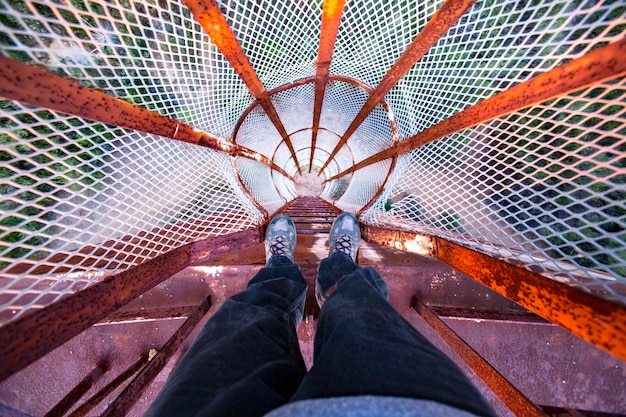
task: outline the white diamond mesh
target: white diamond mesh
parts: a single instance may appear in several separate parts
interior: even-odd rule
[[[478,126],[416,150],[404,158],[391,181],[394,187],[388,187],[370,210],[361,219],[373,224],[436,234],[496,255],[520,261],[530,268],[540,266],[558,280],[576,285],[603,296],[623,301],[626,281],[626,117],[626,83],[623,79],[589,88]]]
[[[3,100],[0,122],[3,126],[0,177],[2,215],[0,219],[0,261],[13,277],[2,281],[3,319],[18,316],[21,311],[49,302],[74,289],[40,291],[46,281],[71,282],[77,279],[83,285],[115,271],[129,268],[186,243],[251,227],[263,221],[260,211],[244,196],[237,180],[229,157],[207,149],[137,132],[133,132],[47,111],[30,108]],[[96,264],[101,273],[78,274]]]
[[[229,157],[209,150],[2,100],[1,105],[0,261],[5,268],[0,283],[0,321],[10,320],[30,308],[38,308],[109,274],[138,264],[192,240],[227,233],[262,223],[265,218],[242,188],[237,175],[252,196],[270,215],[296,196],[293,182],[255,161]],[[625,173],[624,80],[600,85],[468,129],[400,157],[382,195],[360,218],[369,224],[432,233],[551,272],[552,277],[624,302],[626,298]],[[110,0],[106,2],[23,0],[0,0],[0,54],[28,63],[40,65],[50,71],[221,137],[231,138],[236,123],[255,99],[185,6],[178,0]],[[624,38],[626,9],[622,0],[503,2],[479,0],[385,96],[403,140],[486,98],[610,42]],[[221,0],[220,7],[267,91],[315,75],[323,1],[297,2],[282,0],[248,3]],[[374,88],[444,1],[421,2],[366,0],[345,4],[329,74],[348,77]],[[309,165],[314,85],[309,82],[270,97],[293,143],[298,158],[296,163],[261,106],[256,106],[242,123],[236,142],[264,154],[292,175]],[[369,95],[366,91],[347,82],[330,80],[326,90],[313,166],[322,166]],[[392,144],[390,117],[379,104],[321,175],[327,179]],[[383,161],[326,184],[321,196],[347,211],[357,212],[375,196],[387,176],[391,161]],[[148,243],[142,240],[115,246],[121,238],[167,228],[178,224],[180,233],[161,233]],[[60,260],[79,253],[82,257],[70,265]]]

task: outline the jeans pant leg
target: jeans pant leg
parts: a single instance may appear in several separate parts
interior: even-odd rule
[[[306,372],[306,368],[299,349],[296,328],[302,317],[306,292],[306,283],[297,267],[285,257],[277,256],[250,281],[244,291],[226,300],[216,313],[210,318],[170,376],[145,416],[260,416],[288,402]]]
[[[337,284],[322,307],[315,336],[314,365],[302,382],[292,401],[328,397],[366,395],[394,396],[436,401],[480,415],[491,416],[496,415],[477,390],[455,364],[426,339],[387,302],[388,288],[378,273],[372,268],[361,268],[346,255],[339,253],[322,261],[318,273],[318,279],[325,291],[332,288],[333,281]]]

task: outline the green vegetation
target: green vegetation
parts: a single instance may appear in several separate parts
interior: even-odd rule
[[[4,258],[39,258],[48,253],[43,248],[50,238],[62,231],[58,226],[48,226],[49,221],[61,216],[63,201],[77,195],[88,199],[106,187],[103,157],[111,148],[105,140],[113,137],[106,127],[100,124],[86,124],[82,120],[75,118],[59,121],[52,112],[42,110],[31,113],[21,113],[18,106],[8,101],[0,101],[0,110],[4,114],[13,112],[12,117],[25,125],[19,125],[9,117],[0,117],[0,162],[0,195],[5,196],[0,202],[0,224],[2,228],[0,242],[17,245],[11,250],[8,245],[0,245],[0,252]]]

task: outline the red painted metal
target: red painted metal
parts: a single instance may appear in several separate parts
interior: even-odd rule
[[[611,302],[521,268],[463,247],[435,236],[436,256],[444,262],[536,314],[566,329],[575,335],[623,360],[626,360],[626,307]]]
[[[383,151],[369,157],[339,175],[345,175],[377,162],[402,154],[457,132],[522,109],[587,87],[601,82],[621,77],[626,74],[626,61],[621,57],[626,56],[626,38],[605,46],[519,84],[462,111],[423,131]]]
[[[462,339],[434,313],[427,307],[420,303],[414,297],[412,306],[437,333],[472,370],[498,397],[516,416],[534,416],[538,417],[545,416],[543,412],[519,391],[469,345]]]
[[[323,101],[328,80],[328,75],[335,43],[344,6],[346,0],[324,0],[321,29],[316,71],[316,77],[312,131],[311,153],[309,167],[309,173],[311,173],[314,157],[321,113]]]
[[[34,311],[12,322],[0,327],[0,381],[4,380],[121,307],[161,282],[190,265],[215,256],[262,242],[262,226],[253,229],[213,238],[185,245],[128,270],[108,277],[83,290],[62,299],[39,310]]]
[[[148,354],[142,356],[134,363],[109,383],[70,414],[69,417],[82,417],[86,415],[126,381],[141,369],[148,361]]]
[[[137,401],[143,392],[160,372],[169,360],[179,349],[185,340],[209,310],[211,306],[210,298],[206,298],[188,318],[174,334],[158,352],[155,356],[139,373],[116,399],[112,403],[103,414],[102,417],[122,416],[126,416],[131,408]]]
[[[86,376],[80,381],[74,389],[73,389],[46,414],[45,417],[60,417],[66,414],[82,397],[94,384],[98,379],[108,371],[109,365],[105,362],[101,362]]]
[[[336,156],[340,148],[344,145],[375,107],[397,83],[424,55],[462,16],[476,0],[447,0],[433,16],[405,51],[391,68],[370,96],[344,134],[341,140],[333,151],[326,165],[322,167],[322,172],[326,167],[329,161]]]
[[[184,0],[184,2],[220,51],[239,75],[250,91],[259,102],[285,142],[293,157],[297,161],[293,147],[288,135],[272,102],[269,95],[246,56],[242,48],[215,0]]]
[[[257,152],[251,150],[183,123],[93,89],[83,86],[76,82],[58,76],[34,66],[25,64],[10,58],[0,56],[0,96],[36,106],[74,115],[92,120],[152,134],[225,152],[232,155],[256,160],[277,170],[282,173],[282,169]]]

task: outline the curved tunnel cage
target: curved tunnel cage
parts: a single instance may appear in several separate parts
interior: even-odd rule
[[[297,196],[294,179],[303,172],[317,172],[325,181],[320,196],[342,210],[354,212],[365,225],[439,237],[623,306],[626,302],[626,150],[625,105],[626,9],[622,1],[527,1],[511,2],[454,0],[423,2],[369,0],[363,1],[270,2],[145,0],[68,1],[2,0],[0,7],[1,204],[0,223],[0,323],[11,324],[24,315],[192,243],[259,226]]]

